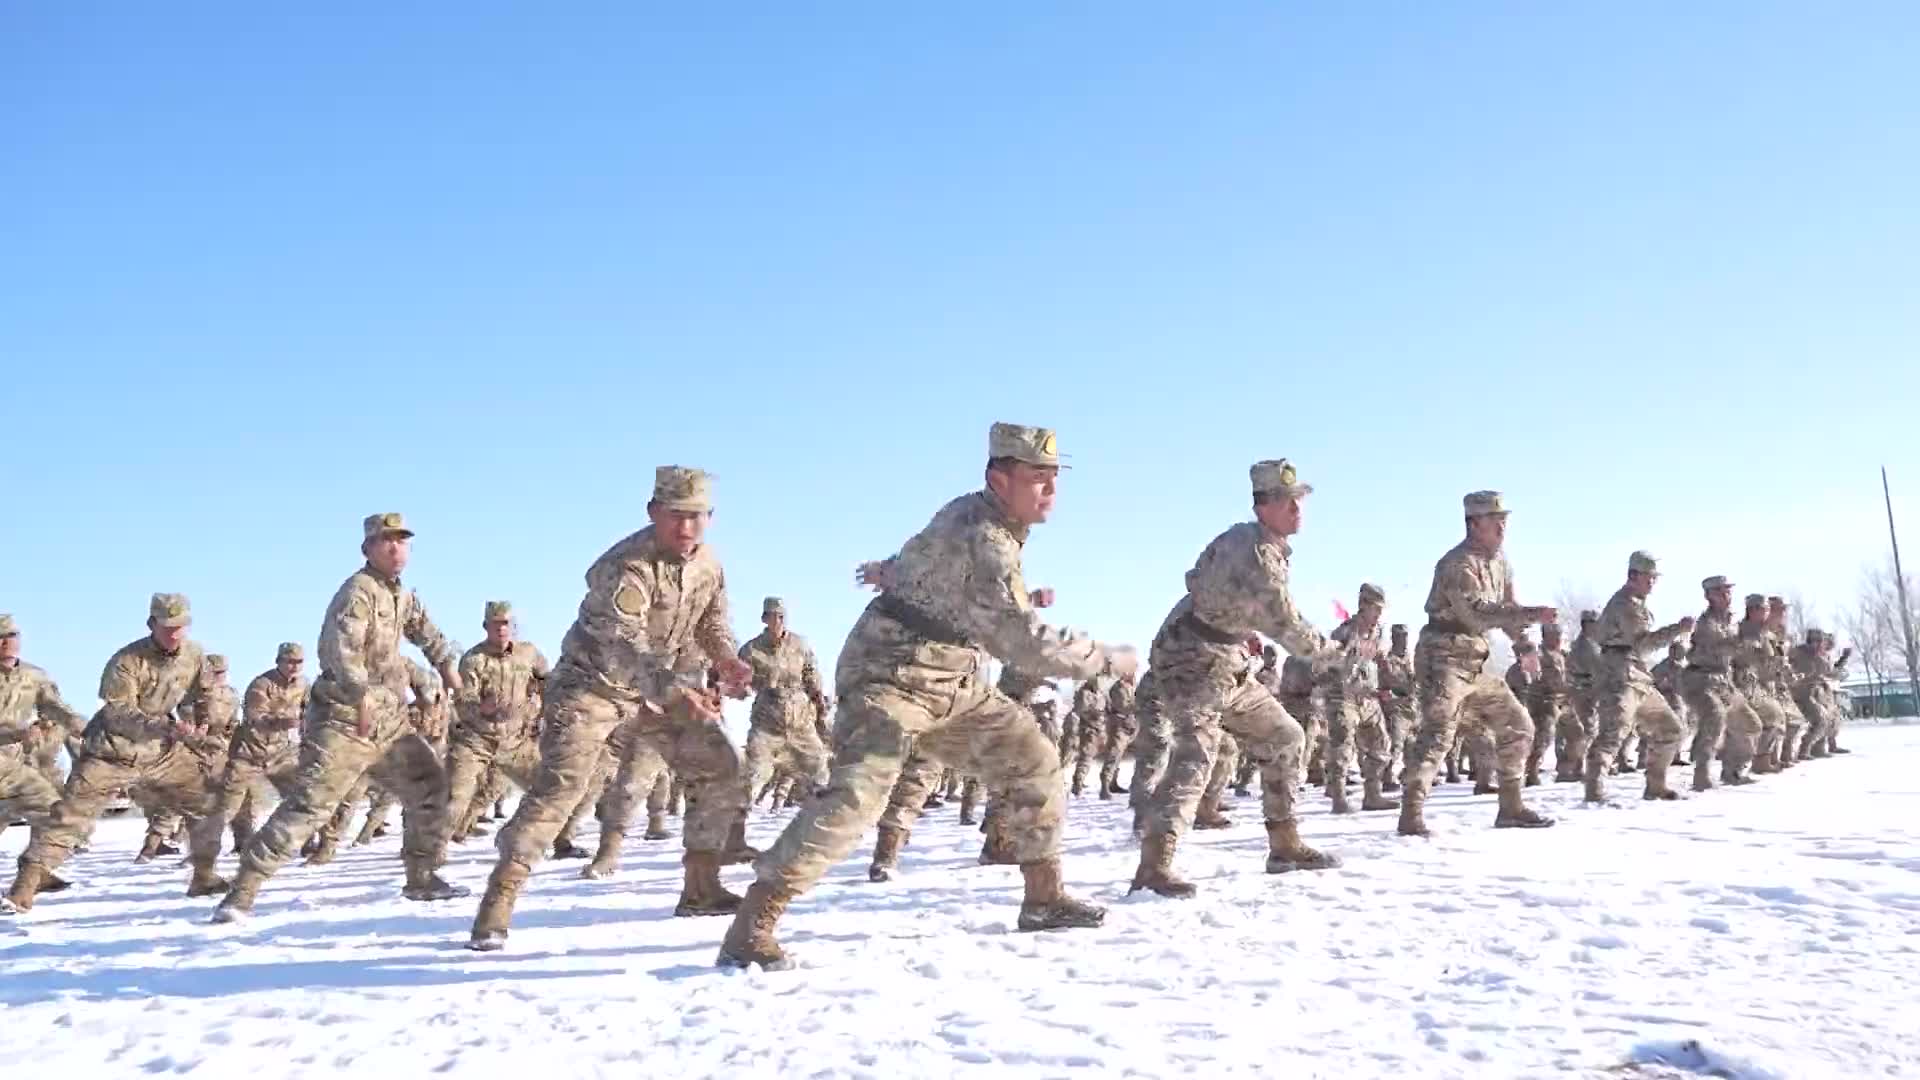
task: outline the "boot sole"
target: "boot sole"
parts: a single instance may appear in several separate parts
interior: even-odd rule
[[[738,969],[743,970],[757,967],[765,971],[786,971],[794,969],[795,963],[791,958],[784,956],[769,958],[741,958],[722,950],[716,959],[716,967],[727,969]]]
[[[498,938],[485,937],[471,939],[465,947],[471,951],[480,952],[491,952],[502,951],[506,944],[504,937]]]
[[[1493,827],[1497,829],[1513,828],[1528,829],[1551,828],[1557,823],[1552,819],[1544,819],[1538,821],[1510,820],[1502,821],[1498,819]]]

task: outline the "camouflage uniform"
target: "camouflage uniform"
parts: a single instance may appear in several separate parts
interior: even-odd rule
[[[1189,896],[1196,888],[1174,876],[1170,867],[1179,838],[1194,820],[1215,766],[1223,729],[1237,737],[1240,751],[1261,763],[1262,809],[1269,838],[1268,872],[1335,866],[1338,861],[1307,846],[1299,838],[1294,805],[1306,735],[1298,722],[1249,671],[1246,642],[1256,634],[1264,634],[1289,652],[1315,661],[1316,671],[1335,661],[1341,652],[1301,617],[1290,596],[1288,542],[1256,520],[1235,525],[1212,540],[1186,575],[1186,592],[1165,618],[1153,641],[1150,664],[1159,681],[1160,706],[1172,726],[1167,769],[1155,792],[1133,888],[1148,888],[1163,895]],[[1312,488],[1298,481],[1294,467],[1283,460],[1257,463],[1249,469],[1254,498],[1303,498]]]
[[[366,843],[390,809],[393,798],[368,770],[361,773],[325,821],[313,832],[301,851],[309,865],[326,865],[334,858],[340,837],[344,835],[363,802],[368,806],[367,822],[358,843]],[[434,736],[441,712],[443,695],[438,677],[410,657],[400,661],[405,671],[405,682],[413,696],[403,710],[407,720],[407,729],[426,744],[436,763],[443,766],[444,756]],[[444,838],[433,861],[436,868],[444,862]]]
[[[1125,755],[1139,731],[1136,713],[1136,688],[1131,680],[1117,679],[1109,690],[1106,706],[1107,724],[1101,776],[1101,798],[1106,800],[1127,790],[1118,783],[1118,775]]]
[[[1098,679],[1087,679],[1076,690],[1072,701],[1077,734],[1074,749],[1070,792],[1077,797],[1083,793],[1085,778],[1094,759],[1100,754],[1102,737],[1105,731],[1105,695]]]
[[[1722,756],[1723,779],[1734,784],[1745,782],[1742,772],[1754,756],[1761,723],[1741,685],[1743,647],[1730,610],[1717,612],[1710,606],[1697,617],[1691,633],[1688,662],[1680,677],[1681,693],[1695,719],[1695,733],[1690,752],[1694,768],[1693,790],[1702,791],[1712,788],[1711,765],[1716,753]],[[1702,582],[1707,592],[1727,584],[1724,578],[1716,576]]]
[[[1567,668],[1567,653],[1558,645],[1557,626],[1552,637],[1545,637],[1539,650],[1540,671],[1532,686],[1532,696],[1525,701],[1534,723],[1534,741],[1528,756],[1524,782],[1528,786],[1540,784],[1540,768],[1546,747],[1556,746],[1556,769],[1563,769],[1564,748],[1556,743],[1564,718],[1569,712],[1570,685]]]
[[[545,690],[540,767],[497,841],[500,855],[471,931],[471,947],[484,950],[502,947],[520,887],[549,848],[591,782],[610,738],[623,726],[689,784],[689,803],[683,833],[685,880],[677,915],[717,914],[738,902],[718,881],[722,848],[734,848],[742,831],[746,797],[740,757],[722,727],[694,711],[688,695],[705,695],[706,662],[732,667],[738,645],[730,628],[724,570],[711,545],[703,543],[684,558],[661,545],[651,525],[613,544],[586,572],[587,590]],[[657,469],[652,506],[671,513],[711,512],[710,476],[699,470],[666,465]]]
[[[757,879],[721,948],[721,964],[789,964],[772,933],[789,899],[811,888],[876,823],[909,749],[982,778],[991,787],[1006,791],[998,826],[1009,857],[1021,864],[1027,890],[1017,925],[1022,929],[1098,925],[1105,912],[1069,899],[1061,889],[1058,850],[1065,809],[1059,759],[1027,709],[983,681],[984,653],[1036,676],[1087,679],[1110,671],[1107,651],[1092,640],[1041,624],[1022,576],[1021,555],[1030,527],[1015,520],[990,487],[952,500],[889,561],[889,583],[856,622],[839,657],[834,685],[840,695],[828,787],[805,805],[756,865]],[[1009,469],[1059,467],[1054,433],[996,423],[989,436],[989,463],[1013,461]]]
[[[1171,734],[1167,719],[1159,704],[1159,692],[1155,674],[1150,670],[1138,679],[1135,696],[1135,712],[1138,728],[1135,746],[1135,764],[1129,787],[1129,801],[1133,816],[1135,838],[1144,837],[1153,794],[1164,773]]]
[[[1597,612],[1589,610],[1580,613],[1581,628],[1568,651],[1566,664],[1571,708],[1562,713],[1560,733],[1557,748],[1565,751],[1556,756],[1556,780],[1564,782],[1578,782],[1582,780],[1587,749],[1597,734],[1594,682],[1600,665],[1600,653],[1593,632],[1600,620]]]
[[[1523,706],[1533,701],[1538,693],[1539,674],[1528,670],[1526,661],[1537,654],[1534,644],[1530,640],[1514,644],[1515,659],[1505,672],[1504,681]],[[1542,748],[1540,725],[1529,708],[1529,716],[1533,721],[1533,742],[1529,749],[1523,783],[1529,786],[1538,785],[1537,764]],[[1480,755],[1476,755],[1475,763],[1476,793],[1488,793],[1482,790],[1487,780]]]
[[[205,659],[206,669],[202,677],[202,688],[193,708],[194,733],[180,740],[199,758],[201,768],[207,779],[207,807],[211,807],[218,779],[225,772],[229,749],[240,711],[239,695],[226,680],[229,665],[225,656],[210,653]],[[185,831],[185,825],[197,823],[206,814],[196,813],[183,822],[182,815],[170,812],[149,816],[149,829],[137,862],[145,862],[157,855],[179,853],[167,843]]]
[[[242,699],[242,718],[230,741],[226,764],[214,786],[207,813],[192,826],[190,859],[198,876],[210,877],[220,849],[222,829],[231,821],[234,851],[242,850],[250,841],[258,813],[264,809],[271,789],[283,794],[291,789],[298,758],[293,732],[298,728],[310,685],[302,675],[283,676],[277,664],[249,682]],[[276,660],[304,660],[304,650],[297,642],[281,643]]]
[[[1759,730],[1755,737],[1751,766],[1753,772],[1768,772],[1767,756],[1775,751],[1785,724],[1785,714],[1778,700],[1776,661],[1784,661],[1784,650],[1769,627],[1763,610],[1756,610],[1754,600],[1764,602],[1764,598],[1749,595],[1747,616],[1737,625],[1738,648],[1732,666],[1735,683],[1758,718]],[[1737,782],[1734,776],[1723,776],[1723,782]],[[1783,654],[1776,657],[1776,648]]]
[[[1058,741],[1058,726],[1056,718],[1056,702],[1050,699],[1034,701],[1033,696],[1040,688],[1050,686],[1044,677],[1026,675],[1009,664],[1003,664],[996,686],[1000,693],[1029,709],[1038,728],[1051,745]],[[983,865],[1017,863],[1010,844],[1001,827],[1012,791],[1007,785],[982,785],[986,787],[987,801],[979,828],[985,837],[978,861]]]
[[[1835,682],[1845,677],[1844,666],[1836,665],[1826,653],[1827,639],[1818,630],[1809,630],[1807,641],[1792,650],[1790,657],[1791,686],[1797,710],[1804,721],[1803,745],[1807,756],[1824,757],[1829,753],[1828,740],[1839,719],[1839,712],[1833,689]]]
[[[1399,788],[1399,771],[1404,769],[1404,758],[1412,733],[1418,725],[1418,710],[1415,695],[1414,671],[1411,658],[1407,651],[1406,626],[1396,623],[1391,629],[1391,645],[1388,653],[1379,659],[1380,688],[1388,735],[1389,774],[1383,780],[1383,791],[1391,792]]]
[[[461,894],[434,874],[446,836],[447,785],[443,765],[410,716],[403,696],[411,674],[399,651],[402,638],[414,644],[438,670],[451,671],[458,654],[431,619],[417,595],[397,578],[380,573],[369,563],[347,577],[332,598],[323,617],[318,646],[321,671],[308,696],[296,775],[290,790],[240,854],[239,871],[213,918],[220,923],[249,915],[260,888],[297,852],[322,821],[366,777],[401,795],[406,811],[402,851],[406,870],[405,897],[418,900],[443,899]],[[363,547],[391,535],[413,536],[400,514],[374,514],[363,521]]]
[[[1685,641],[1676,641],[1670,645],[1667,657],[1651,667],[1650,672],[1656,689],[1681,721],[1682,727],[1682,747],[1690,747],[1696,733],[1690,710],[1686,706],[1680,686],[1680,676],[1685,666],[1687,645]]]
[[[483,805],[479,798],[483,782],[495,769],[508,780],[525,785],[539,764],[539,751],[533,735],[538,719],[539,684],[547,678],[550,664],[532,643],[514,640],[498,648],[488,641],[470,648],[459,662],[463,688],[452,697],[455,720],[449,740],[447,765],[452,821],[449,840],[462,843],[474,828]],[[495,600],[484,607],[483,624],[512,619],[511,604]]]
[[[1388,741],[1385,720],[1378,698],[1378,670],[1373,660],[1362,660],[1347,669],[1333,668],[1322,673],[1317,681],[1321,688],[1327,728],[1325,791],[1337,815],[1352,811],[1346,795],[1346,780],[1357,750],[1364,788],[1362,810],[1398,809],[1398,803],[1383,797],[1383,783],[1388,770]],[[1363,634],[1379,644],[1378,610],[1386,603],[1383,589],[1368,583],[1360,588],[1359,603],[1362,614],[1345,619],[1329,636],[1332,641],[1344,644]],[[1370,608],[1374,617],[1371,626],[1362,623]]]
[[[1532,747],[1533,729],[1530,716],[1503,680],[1483,670],[1491,651],[1486,634],[1498,627],[1517,643],[1526,639],[1530,610],[1515,601],[1511,567],[1503,553],[1481,551],[1469,537],[1438,560],[1424,608],[1429,618],[1420,632],[1414,658],[1421,723],[1408,754],[1408,774],[1398,830],[1402,835],[1428,835],[1422,810],[1440,764],[1462,724],[1481,729],[1490,744],[1501,797],[1494,827],[1539,827],[1552,822],[1526,808],[1521,798],[1525,763]],[[1468,494],[1462,501],[1466,519],[1506,513],[1500,493],[1483,491]]]
[[[10,665],[0,665],[0,831],[17,816],[26,816],[31,823],[39,823],[60,800],[60,787],[46,776],[35,759],[40,746],[58,747],[65,732],[84,728],[85,720],[64,701],[54,680],[41,668],[17,659]],[[13,616],[0,613],[0,637],[11,637],[20,633]]]
[[[207,780],[200,759],[182,739],[202,689],[205,658],[200,645],[184,637],[173,653],[164,652],[151,633],[117,651],[104,667],[99,692],[103,705],[86,726],[81,756],[75,763],[59,801],[44,823],[36,826],[6,900],[18,911],[30,908],[40,884],[61,866],[88,834],[106,804],[123,788],[148,812],[200,813],[207,800]],[[155,594],[151,600],[149,626],[153,629],[186,627],[191,621],[187,598],[176,594]]]
[[[819,741],[812,718],[825,700],[814,655],[804,638],[788,629],[778,641],[766,630],[741,647],[738,657],[753,667],[754,698],[744,758],[749,800],[779,768],[787,767],[817,783],[824,779],[828,754]],[[763,619],[785,615],[783,602],[771,596],[763,602]]]
[[[1625,584],[1605,604],[1595,635],[1602,657],[1596,680],[1598,735],[1588,751],[1584,780],[1586,802],[1603,802],[1606,762],[1616,755],[1629,731],[1637,730],[1648,745],[1645,797],[1649,799],[1678,798],[1664,778],[1684,731],[1680,722],[1655,688],[1644,659],[1644,652],[1664,647],[1693,628],[1691,618],[1656,630],[1644,599]],[[1657,562],[1644,552],[1635,552],[1628,561],[1631,574],[1657,575]]]

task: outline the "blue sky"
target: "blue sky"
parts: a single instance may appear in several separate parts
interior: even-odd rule
[[[12,468],[0,538],[0,606],[24,620],[28,658],[52,669],[84,708],[110,650],[139,635],[150,591],[190,593],[200,638],[250,676],[285,638],[313,641],[327,597],[356,564],[360,517],[398,508],[420,529],[410,579],[447,632],[473,643],[485,599],[513,599],[527,637],[556,652],[592,557],[643,521],[653,466],[670,461],[713,469],[721,508],[709,536],[727,564],[743,637],[765,593],[781,594],[828,664],[866,598],[850,581],[857,560],[890,552],[948,498],[977,486],[990,421],[1050,424],[1073,460],[1056,517],[1028,545],[1029,579],[1060,590],[1059,620],[1145,646],[1203,543],[1247,512],[1246,465],[1285,455],[1317,486],[1294,560],[1300,603],[1323,627],[1364,578],[1388,587],[1392,617],[1416,623],[1432,563],[1457,537],[1461,493],[1500,487],[1515,510],[1510,546],[1523,596],[1548,602],[1564,583],[1604,597],[1640,546],[1668,560],[1656,615],[1694,611],[1704,574],[1837,607],[1884,546],[1877,465],[1917,504],[1920,253],[1920,11],[1904,4],[1304,5],[741,5],[703,15],[635,5],[571,5],[563,16],[492,3],[294,13],[247,5],[158,8],[13,5],[0,15],[0,383]]]

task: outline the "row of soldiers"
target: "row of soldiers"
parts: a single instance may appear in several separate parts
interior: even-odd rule
[[[1066,795],[1058,745],[1023,702],[1046,679],[1134,681],[1143,665],[1137,651],[1043,623],[1050,592],[1026,588],[1020,561],[1032,528],[1050,517],[1063,467],[1052,430],[998,423],[990,429],[983,487],[950,501],[891,557],[858,568],[857,580],[878,592],[839,651],[830,767],[812,756],[825,703],[817,675],[768,705],[782,720],[744,762],[720,722],[722,697],[747,698],[768,667],[734,642],[721,561],[703,538],[713,507],[708,474],[675,465],[656,469],[647,527],[615,544],[590,565],[578,614],[539,690],[538,754],[499,767],[526,791],[495,842],[499,853],[468,937],[474,950],[503,948],[517,899],[618,743],[655,757],[686,784],[683,885],[676,916],[732,915],[718,958],[722,965],[790,966],[775,932],[788,906],[879,824],[876,856],[902,846],[945,768],[976,779],[989,796],[989,861],[1018,865],[1025,887],[1016,926],[1023,931],[1100,926],[1106,912],[1065,892],[1059,853]],[[1287,667],[1255,661],[1264,638],[1301,665],[1319,694],[1338,693],[1322,769],[1330,797],[1343,796],[1349,743],[1373,778],[1361,807],[1390,808],[1386,724],[1368,718],[1391,707],[1413,710],[1399,783],[1399,833],[1427,836],[1423,807],[1442,764],[1466,731],[1497,792],[1496,829],[1551,826],[1521,797],[1537,731],[1527,706],[1503,677],[1486,670],[1492,629],[1525,646],[1531,627],[1557,623],[1553,607],[1519,603],[1503,548],[1509,515],[1499,492],[1476,491],[1464,497],[1465,538],[1437,562],[1408,676],[1376,673],[1383,595],[1362,595],[1362,612],[1325,636],[1301,616],[1290,595],[1290,546],[1311,489],[1284,458],[1251,466],[1253,519],[1228,527],[1201,552],[1156,636],[1136,694],[1141,762],[1132,787],[1142,854],[1132,887],[1180,897],[1196,890],[1172,871],[1175,850],[1223,763],[1226,735],[1259,772],[1269,874],[1337,867],[1340,859],[1305,842],[1294,805],[1310,738],[1281,695]],[[463,676],[452,649],[399,578],[413,533],[397,513],[364,522],[362,567],[328,604],[293,778],[272,816],[248,840],[231,883],[194,874],[208,892],[224,890],[215,921],[248,915],[263,885],[367,775],[402,798],[408,899],[439,900],[460,894],[437,875],[450,833],[448,772],[404,715],[402,638],[419,647],[459,706],[498,718],[509,706]],[[1738,635],[1710,587],[1709,633],[1694,632],[1694,619],[1656,630],[1644,602],[1659,574],[1651,558],[1636,552],[1625,584],[1597,619],[1592,738],[1567,745],[1592,801],[1604,801],[1607,768],[1631,733],[1647,741],[1647,798],[1663,798],[1679,728],[1646,667],[1643,655],[1693,631],[1703,723],[1718,733],[1735,710],[1758,710]],[[36,829],[7,901],[23,909],[81,832],[91,784],[173,784],[162,762],[185,735],[176,711],[193,693],[199,650],[185,641],[185,601],[155,607],[150,636],[124,650],[103,681],[103,705],[49,824]],[[769,760],[817,785],[766,852],[745,846],[743,821]],[[753,860],[756,877],[742,897],[721,884],[722,866]],[[989,657],[1004,665],[998,686],[986,680]]]

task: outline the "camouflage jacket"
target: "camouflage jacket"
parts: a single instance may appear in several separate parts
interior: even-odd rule
[[[385,691],[394,707],[400,704],[410,675],[399,649],[403,638],[418,647],[435,667],[449,666],[456,658],[453,647],[431,620],[415,592],[405,588],[397,578],[388,580],[369,566],[361,568],[343,582],[328,605],[319,636],[318,655],[322,671],[310,690],[313,698],[331,705],[354,707],[371,691]]]
[[[1534,684],[1534,700],[1528,704],[1544,707],[1556,707],[1565,703],[1570,697],[1571,687],[1568,656],[1565,650],[1557,648],[1549,649],[1543,646],[1540,650],[1540,673]]]
[[[1526,639],[1525,607],[1515,602],[1511,566],[1503,553],[1488,554],[1477,550],[1465,539],[1436,562],[1431,589],[1423,607],[1429,619],[1419,632],[1424,646],[1483,661],[1490,651],[1486,635],[1496,628],[1505,631],[1516,643]]]
[[[43,669],[20,660],[11,668],[0,667],[0,748],[24,742],[36,725],[51,730],[55,738],[80,732],[85,728],[86,720],[64,701],[55,682]]]
[[[1341,650],[1307,622],[1290,598],[1290,546],[1257,522],[1244,522],[1231,527],[1210,542],[1186,575],[1186,593],[1173,607],[1157,631],[1152,647],[1151,665],[1220,686],[1237,684],[1247,671],[1246,641],[1256,633],[1265,635],[1291,655],[1307,658],[1316,670],[1338,661]]]
[[[564,642],[553,680],[557,684],[581,683],[609,699],[664,710],[676,688],[697,689],[704,686],[708,664],[733,659],[739,647],[730,626],[724,570],[711,546],[703,544],[684,560],[658,547],[651,525],[617,542],[597,559],[586,573],[587,592]]]
[[[1600,651],[1594,633],[1584,630],[1573,641],[1567,654],[1566,665],[1570,692],[1583,692],[1591,688],[1599,672],[1599,659]]]
[[[499,651],[485,641],[468,650],[458,663],[463,688],[453,696],[453,710],[459,723],[476,731],[529,726],[537,716],[540,697],[538,686],[549,675],[549,664],[539,649],[527,641],[513,641]],[[493,714],[483,713],[483,706],[489,698],[497,704]]]
[[[230,755],[258,761],[292,745],[294,731],[300,726],[309,688],[307,680],[297,675],[292,681],[284,681],[276,668],[267,670],[250,681],[242,697],[242,717],[229,748]]]
[[[175,721],[192,718],[194,704],[202,689],[203,650],[199,644],[187,639],[175,653],[164,653],[150,636],[144,636],[118,650],[104,667],[98,695],[103,703],[86,728],[89,747],[102,746],[109,753],[170,739]]]
[[[1602,611],[1594,635],[1600,651],[1599,675],[1605,679],[1651,682],[1644,655],[1647,651],[1665,647],[1685,632],[1678,622],[1655,630],[1646,602],[1623,585],[1609,600]]]
[[[1108,692],[1105,711],[1111,716],[1124,721],[1132,719],[1135,713],[1136,693],[1135,685],[1121,679],[1116,679]]]
[[[825,699],[815,657],[807,641],[789,630],[777,641],[764,631],[739,648],[738,657],[752,668],[752,687],[756,694],[750,713],[753,726],[783,730],[788,720],[788,710]]]
[[[1081,683],[1076,689],[1073,699],[1073,711],[1080,719],[1098,721],[1104,715],[1106,696],[1102,691],[1096,678],[1089,678]]]
[[[1379,680],[1377,666],[1373,660],[1356,660],[1349,665],[1329,667],[1317,673],[1316,677],[1329,708],[1339,708],[1349,699],[1358,702],[1373,699]],[[1371,637],[1378,646],[1380,637],[1377,624],[1369,634],[1360,634],[1356,617],[1349,617],[1329,634],[1329,641],[1344,645],[1361,636]]]
[[[1730,673],[1739,662],[1739,655],[1742,649],[1740,633],[1735,627],[1731,611],[1716,612],[1710,607],[1697,616],[1691,635],[1687,666],[1709,674]]]

